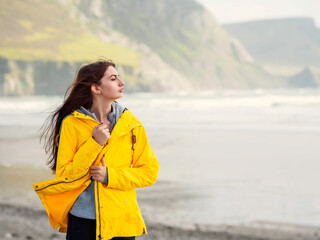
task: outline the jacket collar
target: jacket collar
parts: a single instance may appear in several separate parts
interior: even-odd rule
[[[111,136],[108,141],[113,138],[122,136],[123,135],[135,128],[142,125],[140,121],[132,114],[130,110],[126,109],[124,109],[124,110],[120,116],[112,131]],[[71,113],[75,118],[78,118],[96,122],[96,125],[100,124],[100,123],[88,115],[85,114],[76,110]]]

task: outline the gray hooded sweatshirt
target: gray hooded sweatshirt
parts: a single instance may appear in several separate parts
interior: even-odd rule
[[[96,219],[95,204],[94,180],[92,180],[92,181],[89,185],[79,196],[70,211],[71,214],[78,217],[89,219]],[[109,113],[107,117],[110,122],[110,130],[109,128],[110,133],[110,135],[114,127],[120,116],[125,109],[120,104],[116,102],[112,102],[111,108],[111,112]],[[78,111],[91,117],[97,121],[98,121],[96,115],[92,113],[87,109],[81,106],[77,111]],[[103,182],[103,184],[108,184],[108,171]]]

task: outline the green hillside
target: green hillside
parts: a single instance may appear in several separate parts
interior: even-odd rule
[[[139,53],[128,48],[108,43],[103,41],[81,26],[79,20],[75,18],[71,18],[67,9],[53,1],[17,0],[0,0],[0,30],[1,34],[0,43],[0,57],[8,59],[28,61],[55,61],[78,62],[93,61],[103,56],[111,57],[116,62],[121,65],[135,66],[139,65],[140,57]]]

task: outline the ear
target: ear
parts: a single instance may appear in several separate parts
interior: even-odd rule
[[[92,84],[91,87],[91,91],[96,94],[99,95],[101,94],[101,91],[99,86],[95,84]]]

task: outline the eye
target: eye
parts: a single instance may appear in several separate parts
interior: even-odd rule
[[[110,79],[113,81],[117,79],[115,78]]]

